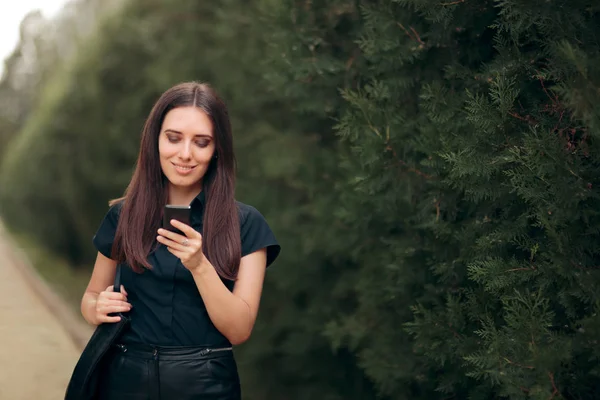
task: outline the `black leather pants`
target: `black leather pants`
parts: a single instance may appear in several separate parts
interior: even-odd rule
[[[141,345],[118,345],[109,354],[103,369],[99,384],[100,390],[98,400],[213,400],[241,400],[239,377],[235,360],[231,349],[211,349],[192,347],[156,347]]]

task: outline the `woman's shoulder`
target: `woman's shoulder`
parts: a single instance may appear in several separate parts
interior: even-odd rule
[[[240,226],[244,225],[249,219],[256,218],[264,218],[258,209],[253,206],[236,200],[236,203],[240,220]]]
[[[105,219],[109,219],[114,221],[118,221],[119,217],[124,201],[124,199],[117,199],[115,200],[111,200],[108,204],[108,209],[105,214]]]
[[[105,228],[106,231],[112,231],[116,230],[124,200],[125,199],[118,199],[112,200],[108,203],[108,210],[105,211],[105,214],[101,224],[100,228]]]
[[[119,220],[119,216],[123,202],[122,200],[114,200],[109,203],[109,207],[96,232],[93,238],[93,242],[98,251],[107,257],[111,258],[111,250]]]
[[[280,246],[274,234],[265,218],[257,208],[251,205],[236,201],[240,219],[240,229],[242,245],[242,257],[264,247],[267,249],[267,267],[277,258],[280,251]]]
[[[116,199],[109,201],[108,205],[109,207],[109,212],[119,213],[124,203],[125,199],[123,198],[120,198]]]

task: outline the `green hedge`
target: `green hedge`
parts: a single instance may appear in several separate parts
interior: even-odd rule
[[[106,208],[106,200],[122,193],[133,167],[142,123],[156,97],[169,85],[191,79],[212,82],[230,104],[240,168],[238,197],[263,212],[283,245],[283,253],[268,275],[258,323],[250,342],[238,349],[241,373],[248,399],[466,399],[591,399],[600,390],[598,336],[599,233],[598,162],[600,59],[600,7],[581,1],[322,1],[223,1],[216,5],[188,0],[152,1],[132,0],[119,16],[106,21],[62,76],[47,87],[41,105],[12,145],[0,171],[2,217],[13,227],[35,235],[76,264],[93,260],[91,237]]]

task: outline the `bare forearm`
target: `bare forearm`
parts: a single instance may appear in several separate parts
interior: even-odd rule
[[[82,315],[87,322],[92,325],[99,325],[95,318],[96,312],[96,302],[98,297],[98,293],[89,292],[85,292],[82,299],[81,304],[81,311]]]
[[[217,329],[234,345],[242,343],[247,340],[250,335],[254,322],[249,305],[245,301],[228,290],[221,280],[215,269],[210,264],[204,268],[199,268],[192,272],[195,281],[206,307],[208,313],[211,320]]]

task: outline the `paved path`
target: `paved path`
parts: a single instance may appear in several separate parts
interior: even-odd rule
[[[65,388],[80,351],[71,337],[51,311],[43,298],[31,283],[31,279],[20,270],[26,267],[17,252],[13,251],[0,225],[0,346],[0,400],[63,400]]]

